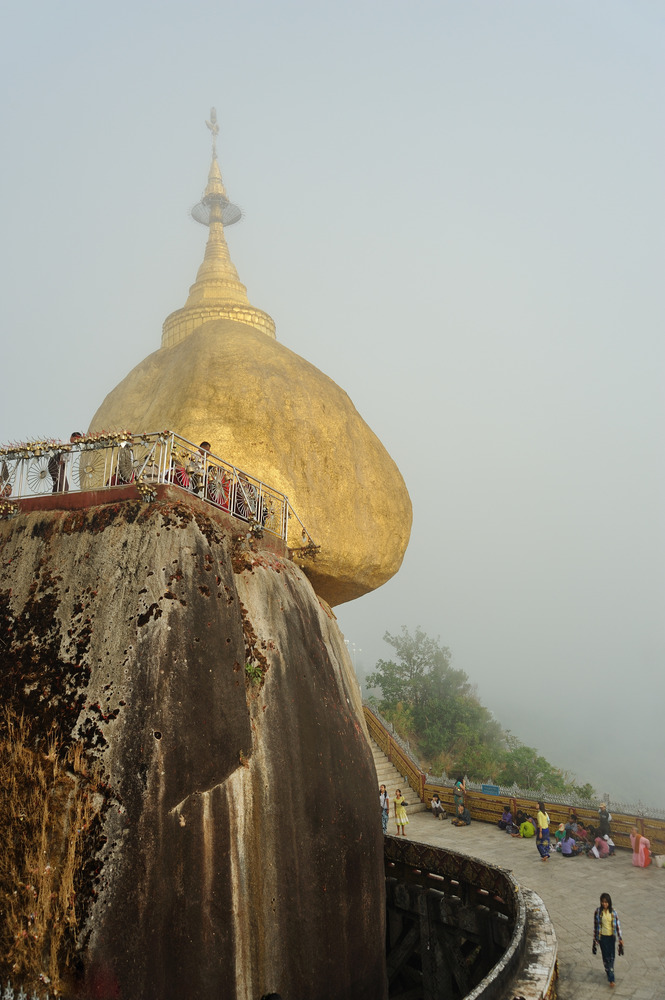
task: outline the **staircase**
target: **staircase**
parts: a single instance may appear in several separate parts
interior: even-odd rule
[[[427,806],[419,799],[419,795],[410,784],[407,778],[400,774],[397,768],[391,763],[386,755],[370,737],[370,745],[373,755],[378,784],[385,784],[390,799],[391,811],[390,819],[392,820],[394,812],[393,803],[396,788],[400,788],[408,804],[407,815],[427,810]]]

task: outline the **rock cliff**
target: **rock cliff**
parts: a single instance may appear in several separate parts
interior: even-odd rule
[[[81,741],[88,765],[97,760],[103,772],[99,817],[77,885],[78,961],[65,975],[66,994],[107,1000],[258,999],[268,991],[278,992],[287,1000],[385,997],[383,853],[373,766],[365,735],[357,683],[337,624],[280,542],[249,538],[243,525],[166,486],[152,505],[129,499],[85,509],[34,510],[1,523],[2,565],[0,580],[0,695],[4,703],[25,712],[37,735],[57,726],[67,742]]]

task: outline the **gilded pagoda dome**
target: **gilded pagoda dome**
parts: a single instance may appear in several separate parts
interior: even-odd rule
[[[224,228],[241,218],[239,210],[229,202],[221,177],[216,150],[217,122],[213,111],[208,125],[213,133],[212,162],[204,195],[191,214],[210,229],[203,262],[184,306],[165,319],[161,347],[133,369],[105,399],[91,421],[90,432],[125,427],[138,434],[168,428],[192,442],[210,441],[212,453],[284,493],[319,549],[302,564],[318,595],[331,605],[342,604],[382,585],[399,570],[409,538],[412,516],[410,498],[396,464],[357,411],[347,394],[325,374],[276,340],[274,321],[265,313],[251,305],[229,255]]]

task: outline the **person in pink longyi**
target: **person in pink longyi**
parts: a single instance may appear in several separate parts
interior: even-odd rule
[[[637,827],[633,826],[630,836],[631,844],[633,852],[632,857],[632,862],[633,866],[647,868],[651,863],[651,858],[650,843],[649,839],[640,834]]]

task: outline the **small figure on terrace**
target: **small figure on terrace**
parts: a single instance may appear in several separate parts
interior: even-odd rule
[[[400,826],[401,828],[401,835],[405,837],[405,825],[409,823],[409,820],[405,808],[407,804],[402,796],[400,789],[396,789],[394,801],[395,819],[397,827],[397,835],[400,836]]]
[[[571,858],[583,853],[584,851],[583,847],[576,841],[571,831],[564,830],[563,836],[557,849],[559,849],[564,858]]]
[[[466,792],[465,778],[460,774],[455,784],[453,791],[453,795],[455,811],[456,811],[459,804],[464,805]]]
[[[533,817],[529,816],[520,824],[518,836],[522,838],[530,838],[536,835],[536,822]]]
[[[502,815],[497,824],[500,829],[505,831],[511,833],[513,829],[512,815],[509,804],[506,804],[503,809]]]
[[[433,815],[437,820],[446,818],[446,813],[438,793],[435,793],[432,798],[431,803],[431,810]]]
[[[633,866],[647,868],[651,863],[650,843],[649,839],[641,835],[637,827],[633,826],[630,837],[633,854],[632,855],[632,862]]]
[[[457,812],[455,816],[451,821],[451,824],[458,827],[462,827],[470,825],[471,821],[470,813],[467,807],[460,803],[457,807]]]
[[[619,941],[619,954],[623,955],[623,943],[618,915],[612,904],[611,896],[607,893],[602,893],[600,897],[600,905],[594,913],[593,951],[596,955],[598,944],[600,946],[603,963],[609,984],[613,988],[615,984],[614,962],[615,958],[615,942]]]
[[[612,817],[608,810],[605,802],[601,802],[598,812],[599,816],[599,832],[602,837],[607,836],[611,837],[611,833],[610,824]]]
[[[536,846],[542,860],[546,861],[550,859],[550,835],[549,826],[550,820],[545,808],[544,804],[541,800],[538,804],[538,811],[536,819],[537,831],[537,839]]]
[[[603,859],[609,857],[610,851],[609,845],[605,839],[597,835],[593,844],[588,853],[588,857],[592,859]]]
[[[379,790],[379,800],[381,811],[382,830],[385,835],[387,832],[389,813],[389,798],[385,784],[381,784]]]

